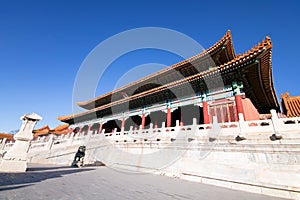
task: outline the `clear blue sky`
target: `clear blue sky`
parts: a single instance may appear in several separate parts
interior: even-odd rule
[[[275,87],[278,96],[287,91],[292,95],[300,95],[299,84],[300,66],[299,62],[300,32],[300,5],[299,1],[265,1],[261,0],[243,1],[166,1],[78,1],[74,0],[66,1],[29,1],[0,0],[0,88],[1,92],[0,105],[0,132],[7,132],[21,127],[19,117],[27,113],[35,112],[45,118],[38,124],[37,128],[47,124],[52,128],[61,123],[56,120],[56,116],[72,114],[72,91],[77,71],[84,59],[92,49],[102,41],[115,34],[133,28],[154,26],[174,29],[190,36],[207,48],[217,41],[227,30],[231,29],[236,52],[241,53],[251,48],[267,35],[271,37],[273,44],[273,74]],[[152,51],[146,51],[141,53],[130,54],[127,59],[115,63],[129,68],[136,65],[152,62],[156,62],[169,65],[177,62],[178,58],[170,54]],[[112,90],[111,85],[107,84],[97,91],[97,95]],[[117,69],[115,74],[111,73],[107,76],[117,76]]]

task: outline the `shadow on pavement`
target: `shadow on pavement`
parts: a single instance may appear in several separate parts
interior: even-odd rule
[[[68,167],[63,166],[65,167],[45,167],[29,168],[27,172],[23,173],[0,173],[0,191],[8,190],[13,189],[30,186],[34,183],[40,182],[48,179],[61,177],[64,175],[83,172],[88,171],[95,170],[95,168],[78,168]],[[21,185],[23,184],[28,184],[26,185]],[[51,170],[52,171],[47,171],[47,170]],[[20,185],[18,186],[15,185]],[[12,186],[10,187],[7,186]]]
[[[25,185],[11,186],[5,187],[1,187],[0,185],[0,192],[3,191],[8,190],[12,190],[21,188],[31,186],[35,184],[27,184]]]

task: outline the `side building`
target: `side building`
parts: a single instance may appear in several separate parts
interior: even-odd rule
[[[286,92],[286,93],[280,96],[282,101],[282,106],[283,114],[288,117],[299,117],[300,115],[300,96],[290,96],[288,92]]]

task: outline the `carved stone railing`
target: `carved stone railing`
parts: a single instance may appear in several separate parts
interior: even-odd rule
[[[144,129],[140,128],[135,131],[132,126],[128,131],[121,130],[119,133],[116,129],[111,133],[106,133],[104,128],[101,133],[95,134],[90,130],[87,134],[81,133],[76,134],[72,133],[66,135],[56,136],[40,137],[32,141],[28,152],[64,148],[70,146],[79,146],[95,140],[96,141],[102,138],[118,140],[118,141],[127,140],[135,140],[135,138],[148,138],[153,136],[153,140],[162,140],[167,136],[171,136],[176,131],[180,130],[181,133],[192,134],[191,136],[198,136],[207,135],[212,129],[212,124],[198,125],[196,122],[195,118],[192,125],[181,126],[178,120],[175,127],[166,127],[164,121],[161,127],[157,128],[153,128],[153,124],[150,124],[149,129]],[[233,137],[238,136],[248,139],[251,138],[252,134],[256,135],[256,137],[263,138],[268,140],[271,135],[274,134],[281,136],[288,133],[298,131],[300,134],[300,117],[292,118],[278,118],[276,113],[272,111],[272,119],[249,121],[244,121],[241,113],[239,122],[233,122],[219,123],[220,131],[220,136],[225,137],[227,135],[234,139]],[[5,152],[14,144],[12,143],[7,143],[3,140],[0,144],[0,151]]]

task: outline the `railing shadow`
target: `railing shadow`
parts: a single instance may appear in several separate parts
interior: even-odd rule
[[[27,172],[36,171],[43,171],[52,170],[65,169],[69,169],[67,168],[72,169],[70,168],[74,169],[74,167],[66,166],[54,166],[52,167],[31,167],[27,168]]]

